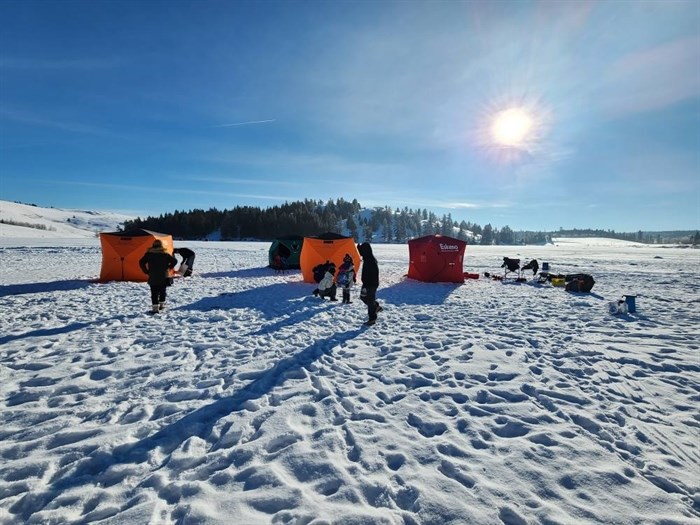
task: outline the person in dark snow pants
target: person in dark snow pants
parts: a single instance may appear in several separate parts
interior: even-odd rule
[[[193,271],[193,266],[195,258],[195,252],[190,249],[182,247],[184,248],[175,248],[173,251],[174,254],[178,254],[182,257],[182,261],[180,265],[179,272],[181,274],[185,277],[191,276]]]
[[[169,283],[170,277],[170,270],[174,268],[177,263],[177,259],[166,250],[161,240],[156,239],[153,243],[151,247],[139,261],[139,265],[143,272],[148,275],[148,283],[150,288],[151,296],[152,312],[155,313],[164,310],[166,299],[166,289]]]
[[[377,261],[373,254],[370,243],[365,242],[357,246],[362,259],[362,267],[361,276],[362,286],[360,298],[368,307],[368,321],[364,324],[371,325],[376,324],[377,315],[383,308],[376,299],[376,294],[379,283],[379,271]]]

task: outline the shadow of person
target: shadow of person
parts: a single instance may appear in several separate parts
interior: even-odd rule
[[[37,293],[45,293],[59,291],[71,291],[86,288],[95,282],[88,280],[61,280],[57,281],[20,284],[6,285],[0,286],[0,297],[15,295]]]
[[[192,411],[173,423],[168,424],[151,435],[134,442],[115,447],[112,451],[96,450],[86,458],[80,461],[75,470],[56,477],[45,492],[33,495],[34,501],[45,505],[67,489],[89,483],[93,483],[114,464],[143,463],[149,460],[149,453],[158,448],[159,452],[167,456],[179,447],[184,442],[194,436],[204,439],[209,438],[213,428],[220,419],[234,412],[243,410],[249,401],[255,400],[271,393],[276,388],[284,384],[288,378],[297,378],[299,369],[308,367],[325,355],[330,355],[334,349],[359,335],[363,331],[359,328],[340,333],[318,340],[301,351],[281,359],[255,377],[230,396],[222,398]],[[167,463],[169,457],[164,457],[162,463]],[[159,464],[152,469],[160,468]]]

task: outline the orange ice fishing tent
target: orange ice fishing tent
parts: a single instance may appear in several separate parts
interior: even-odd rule
[[[140,229],[134,229],[121,232],[101,233],[100,238],[103,258],[100,275],[100,281],[109,281],[114,280],[144,282],[149,278],[139,267],[139,260],[152,245],[154,240],[158,239],[162,241],[163,245],[169,253],[173,254],[173,241],[171,235]]]
[[[305,237],[303,241],[301,253],[299,259],[304,282],[314,283],[313,272],[314,267],[327,261],[335,263],[337,269],[340,266],[346,253],[352,257],[356,272],[359,270],[361,259],[353,238],[344,236],[334,233],[329,232],[313,237]]]
[[[429,235],[408,241],[410,264],[409,262],[408,278],[426,282],[449,282],[464,283],[463,262],[464,254],[467,242],[442,235]]]

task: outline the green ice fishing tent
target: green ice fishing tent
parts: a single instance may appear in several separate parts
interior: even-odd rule
[[[303,244],[304,237],[299,235],[286,235],[288,236],[277,237],[272,243],[269,250],[269,266],[273,268],[275,256],[278,254],[286,259],[286,268],[300,268],[300,256]]]

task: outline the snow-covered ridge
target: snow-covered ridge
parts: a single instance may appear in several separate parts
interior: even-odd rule
[[[83,238],[96,237],[98,233],[105,231],[114,231],[127,220],[135,219],[134,217],[110,212],[79,210],[41,207],[0,200],[0,237],[15,238]]]

